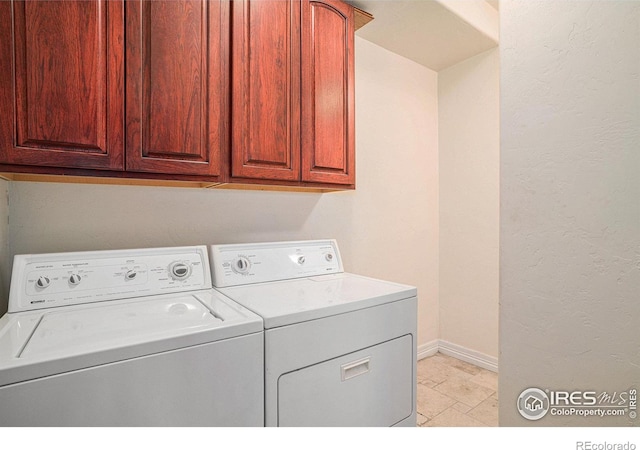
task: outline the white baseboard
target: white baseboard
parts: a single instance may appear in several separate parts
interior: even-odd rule
[[[474,350],[442,340],[434,340],[421,345],[417,349],[417,360],[432,356],[438,352],[475,365],[494,372],[498,372],[498,359]]]
[[[494,372],[498,372],[498,359],[494,357],[443,340],[438,340],[438,351],[444,354],[478,366]]]
[[[439,340],[434,340],[418,346],[417,351],[417,359],[420,360],[427,357],[435,355],[438,351],[439,346],[438,344]]]

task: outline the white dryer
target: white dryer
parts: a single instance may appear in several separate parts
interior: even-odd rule
[[[337,244],[334,240],[251,244],[215,245],[211,247],[213,282],[218,291],[263,317],[265,330],[265,422],[268,426],[416,426],[416,359],[417,291],[414,287],[378,280],[344,272]]]
[[[8,311],[0,320],[0,425],[12,426],[263,426],[263,327],[261,318],[212,289],[206,246],[68,253],[15,256]]]

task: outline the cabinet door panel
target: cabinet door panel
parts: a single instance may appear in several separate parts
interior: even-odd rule
[[[331,0],[305,1],[303,3],[302,56],[302,133],[303,138],[302,159],[302,181],[353,185],[355,180],[354,92],[353,27],[353,9],[343,2]]]
[[[65,167],[123,169],[123,31],[123,4],[119,1],[17,1],[12,3],[13,33],[4,28],[2,34],[13,46],[14,65],[12,77],[2,79],[9,80],[14,77],[13,106],[3,98],[3,117],[13,117],[13,123],[7,124],[14,132],[11,137],[7,132],[0,153],[1,162],[20,164]],[[11,59],[4,61],[9,67]]]
[[[228,33],[229,27],[228,2],[223,0],[177,0],[159,1],[127,1],[127,170],[163,173],[206,175],[220,175],[223,155],[227,147],[227,85]]]
[[[232,175],[238,177],[284,180],[299,180],[300,174],[300,0],[238,0],[233,2],[233,92],[232,113],[233,129],[232,146],[233,150]]]

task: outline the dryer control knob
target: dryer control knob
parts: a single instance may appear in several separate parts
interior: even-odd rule
[[[175,280],[184,280],[188,278],[191,274],[191,266],[187,262],[177,261],[170,264],[169,270],[171,277]]]
[[[78,274],[71,274],[69,278],[69,284],[73,286],[79,285],[82,279],[80,275]]]
[[[134,270],[128,270],[125,275],[125,280],[132,280],[136,278],[137,274],[138,273]]]
[[[303,265],[305,262],[306,261],[305,256],[299,256],[297,261],[299,265]]]
[[[332,261],[334,257],[332,253],[327,253],[325,256],[326,261],[330,262]]]
[[[241,274],[247,274],[251,266],[251,263],[247,257],[243,256],[239,256],[233,263],[232,267],[235,272]]]
[[[40,276],[36,281],[35,284],[37,288],[43,289],[47,288],[50,284],[50,280],[48,277],[44,276]]]

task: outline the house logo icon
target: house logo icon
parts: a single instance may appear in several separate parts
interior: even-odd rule
[[[538,420],[545,416],[548,412],[550,403],[547,394],[543,391],[537,388],[528,388],[523,391],[518,398],[517,404],[517,408],[520,414],[527,420]]]
[[[543,401],[538,398],[537,398],[532,395],[530,395],[525,401],[525,406],[529,411],[533,411],[534,412],[542,409],[543,407]]]

